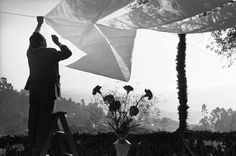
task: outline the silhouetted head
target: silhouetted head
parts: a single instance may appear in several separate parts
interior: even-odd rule
[[[47,46],[46,39],[43,37],[44,36],[37,32],[34,32],[32,36],[30,38],[30,46],[31,48],[35,48],[44,47],[45,48]]]

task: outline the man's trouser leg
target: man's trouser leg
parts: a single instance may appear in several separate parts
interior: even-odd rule
[[[43,147],[48,136],[51,125],[52,119],[52,113],[54,105],[54,99],[52,98],[46,98],[44,97],[39,99],[40,103],[39,117],[38,122],[37,131],[34,143],[33,150],[37,151],[36,152],[40,151],[42,147]]]
[[[36,136],[38,126],[38,122],[40,106],[40,102],[38,100],[37,96],[33,95],[30,95],[29,98],[29,106],[28,123],[28,133],[29,143],[29,147],[27,148],[31,149],[34,143]]]

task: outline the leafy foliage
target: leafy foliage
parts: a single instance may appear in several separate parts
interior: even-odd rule
[[[187,109],[189,108],[187,104],[188,97],[187,96],[187,82],[185,66],[186,67],[185,61],[186,59],[186,35],[184,34],[179,34],[179,39],[178,50],[176,58],[177,81],[178,95],[179,104],[181,104],[178,106],[179,120],[179,129],[177,130],[183,131],[187,129],[187,122],[186,122],[188,114]]]
[[[100,131],[108,131],[105,129],[107,129],[105,125],[103,123],[105,116],[105,114],[102,108],[98,106],[98,103],[91,103],[85,104],[84,100],[80,100],[82,101],[80,103],[72,101],[70,97],[68,100],[64,98],[62,98],[56,102],[56,107],[55,111],[63,111],[67,112],[67,121],[70,127],[71,131],[76,132],[74,131],[78,131],[81,133],[85,132],[88,133],[96,133]]]
[[[0,81],[0,135],[3,134],[13,134],[22,133],[26,132],[27,128],[27,119],[28,99],[28,95],[23,92],[24,91],[18,92],[16,91],[11,84],[7,82],[7,78],[2,77]]]
[[[207,107],[204,103],[202,106],[202,110],[201,110],[203,118],[201,119],[200,119],[199,123],[202,127],[204,130],[210,130],[211,128],[209,121],[208,113],[207,108]]]
[[[13,88],[12,84],[7,82],[7,78],[2,77],[0,81],[0,135],[26,134],[27,130],[28,114],[29,102],[28,91],[22,90],[19,92]],[[67,120],[70,127],[72,131],[86,132],[91,133],[95,133],[101,131],[108,131],[107,127],[103,122],[105,119],[105,114],[103,110],[97,103],[93,103],[85,104],[84,100],[81,100],[81,103],[74,102],[71,98],[68,99],[62,98],[56,101],[56,103],[54,111],[63,111],[67,112]]]
[[[199,122],[200,126],[193,128],[196,130],[213,131],[228,132],[232,131],[236,131],[236,111],[233,111],[231,108],[227,110],[226,109],[217,107],[210,112],[212,113],[208,113],[207,111],[207,107],[204,103],[202,106],[202,112],[203,117],[201,118]]]
[[[28,115],[29,101],[28,92],[24,90],[19,91],[15,90],[11,83],[7,82],[7,78],[2,77],[0,80],[0,135],[27,134],[27,129]],[[54,111],[62,111],[67,112],[67,121],[70,128],[72,132],[87,133],[109,132],[109,127],[106,122],[107,118],[103,106],[100,105],[100,102],[92,101],[89,103],[85,104],[85,101],[83,99],[79,102],[74,102],[71,98],[67,99],[65,98],[61,98],[56,101]],[[140,122],[144,125],[145,124],[150,125],[150,121],[151,122],[157,121],[160,114],[158,108],[153,109],[154,105],[157,101],[155,97],[147,102],[148,97],[139,103],[139,109],[144,110],[140,112],[137,117]],[[151,128],[147,126],[145,127],[139,128],[138,132],[150,132],[147,128]],[[135,103],[134,98],[129,97],[128,99]],[[137,97],[134,94],[133,97]],[[125,99],[126,97],[121,98]],[[158,126],[161,127],[161,125]]]
[[[209,155],[220,156],[234,156],[236,151],[236,132],[224,133],[215,132],[199,131],[196,132],[190,131],[184,134],[184,139],[182,133],[175,132],[172,133],[168,132],[160,132],[148,134],[130,134],[127,139],[132,143],[129,150],[129,155],[150,156],[157,155],[168,156],[179,155],[183,155],[182,150],[182,146],[183,138],[188,145],[188,148],[197,156]],[[116,139],[115,133],[110,133],[88,134],[74,133],[74,138],[77,143],[77,149],[79,155],[88,156],[101,155],[105,155],[112,156],[117,155],[113,144]],[[0,148],[4,148],[9,145],[11,146],[15,144],[25,144],[26,137],[22,136],[8,136],[0,138]],[[59,149],[53,146],[51,150],[53,151]],[[188,153],[185,155],[189,155]]]
[[[236,59],[236,28],[230,28],[228,29],[220,30],[212,32],[211,34],[212,40],[207,46],[207,48],[208,48],[216,53],[216,54],[221,55],[227,58],[228,62],[228,66],[230,66],[233,64]]]

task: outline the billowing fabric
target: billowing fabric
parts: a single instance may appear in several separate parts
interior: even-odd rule
[[[90,31],[94,30],[94,25],[96,24],[97,20],[101,18],[110,14],[110,13],[115,11],[123,7],[133,0],[124,0],[126,1],[120,0],[63,0],[52,10],[45,16],[46,22],[49,25],[58,33],[63,37],[67,39],[73,43],[75,45],[80,48],[87,43],[83,43],[87,36],[91,35]]]
[[[233,3],[233,4],[220,9],[221,10],[211,12],[206,15],[195,16],[184,20],[162,26],[162,31],[166,31],[176,33],[196,33],[209,32],[224,29],[234,27],[236,27],[236,3]]]
[[[124,81],[129,81],[131,74],[131,64],[132,52],[135,38],[136,34],[136,30],[127,30],[112,28],[101,25],[95,25],[88,35],[84,41],[83,47],[81,49],[87,53],[87,55],[83,57],[79,60],[75,62],[68,66],[68,67],[100,75]]]
[[[150,29],[158,31],[174,33],[197,33],[206,32],[223,29],[231,27],[235,27],[236,23],[236,2],[232,2],[232,4],[228,5],[229,0],[149,0],[146,4],[139,7],[135,9],[130,9],[130,12],[118,17],[104,21],[101,24],[107,25],[113,27],[127,29]],[[201,16],[201,14],[206,12],[208,13]]]
[[[101,25],[96,23],[97,20],[108,15],[113,12],[125,6],[131,1],[127,0],[123,1],[117,0],[70,0],[72,1],[67,0],[59,3],[51,12],[46,15],[46,22],[58,33],[63,37],[67,39],[80,49],[87,54],[83,57],[77,61],[68,66],[68,67],[104,76],[124,81],[128,81],[130,79],[131,71],[131,63],[134,40],[136,36],[136,29],[128,30],[114,28]]]
[[[130,80],[131,68],[132,52],[137,29],[150,29],[158,31],[174,33],[194,33],[207,32],[236,26],[236,7],[235,1],[223,0],[150,0],[145,4],[131,9],[130,4],[133,4],[134,0],[63,0],[52,10],[45,16],[47,24],[51,26],[56,32],[66,39],[67,39],[80,49],[86,53],[86,55],[72,64],[68,65],[68,67],[120,80],[126,81]],[[122,8],[126,8],[126,13],[120,16],[106,20],[103,18]]]

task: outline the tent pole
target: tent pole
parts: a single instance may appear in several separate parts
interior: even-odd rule
[[[187,82],[185,66],[187,65],[185,64],[186,58],[186,34],[178,34],[179,39],[177,56],[176,57],[176,62],[177,80],[178,97],[179,103],[178,109],[179,119],[179,126],[177,130],[178,131],[183,132],[187,130],[187,118],[188,114],[187,109],[189,108],[187,104],[188,99],[187,94]]]

